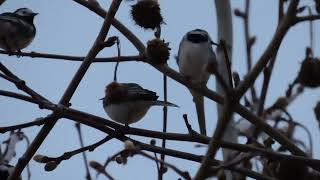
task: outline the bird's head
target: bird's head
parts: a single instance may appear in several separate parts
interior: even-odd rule
[[[186,40],[187,40],[193,43],[203,43],[210,42],[211,40],[209,35],[207,31],[200,29],[194,29],[196,30],[189,31],[186,35]]]
[[[28,18],[33,20],[33,18],[39,13],[36,13],[31,10],[27,8],[20,8],[18,9],[13,13],[21,17]]]
[[[118,102],[126,98],[127,92],[127,91],[126,87],[122,84],[114,81],[107,85],[105,89],[105,97],[100,100],[102,100],[104,99],[108,101],[114,102]]]

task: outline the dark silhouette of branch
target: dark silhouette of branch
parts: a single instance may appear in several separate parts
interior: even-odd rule
[[[285,16],[279,25],[272,39],[267,48],[259,59],[257,63],[248,74],[241,84],[236,88],[237,92],[237,96],[239,100],[242,96],[247,90],[254,82],[263,69],[267,64],[271,58],[273,56],[276,54],[283,39],[289,29],[293,24],[295,18],[297,6],[298,6],[299,0],[292,0],[289,5],[287,14]]]
[[[232,102],[230,98],[229,100],[227,95],[226,97],[226,102],[224,105],[222,114],[219,119],[218,119],[216,128],[212,137],[209,143],[209,146],[206,154],[201,163],[199,170],[198,170],[194,179],[197,180],[205,179],[209,176],[208,175],[210,164],[210,160],[214,158],[218,150],[220,142],[223,137],[225,131],[230,120],[230,116],[231,118],[233,113]]]
[[[51,54],[46,53],[30,52],[31,53],[25,52],[9,52],[13,55],[17,55],[23,57],[38,58],[42,58],[60,60],[77,61],[81,62],[83,61],[85,57],[83,56],[71,56],[67,55]],[[142,57],[138,55],[134,55],[136,56],[123,56],[117,57],[119,56],[111,57],[107,57],[95,58],[91,61],[96,63],[101,62],[119,62],[138,61],[143,61]],[[0,50],[0,54],[5,54],[9,55],[8,51]]]
[[[53,161],[57,162],[58,164],[65,160],[67,160],[78,154],[82,153],[86,151],[93,151],[98,147],[107,142],[113,138],[112,136],[108,136],[93,144],[86,146],[80,148],[72,151],[66,152],[62,155],[58,157],[54,157],[44,156],[41,158],[41,163],[47,163]]]
[[[86,178],[87,180],[91,180],[92,179],[91,176],[88,164],[87,156],[84,150],[82,153],[85,167],[86,171]],[[81,148],[84,148],[84,144],[83,137],[81,129],[81,124],[79,123],[75,123],[75,125],[78,135],[80,143]]]
[[[33,121],[26,123],[19,124],[11,126],[4,127],[0,127],[0,133],[5,133],[9,131],[12,131],[21,129],[34,126],[39,126],[45,124],[47,121],[47,119],[43,118],[38,118]]]

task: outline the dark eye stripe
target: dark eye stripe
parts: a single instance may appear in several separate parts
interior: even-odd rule
[[[207,35],[199,34],[188,34],[187,37],[188,40],[194,43],[208,42],[206,41],[208,41],[208,37]]]

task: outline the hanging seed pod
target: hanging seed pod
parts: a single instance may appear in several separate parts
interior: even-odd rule
[[[315,58],[307,57],[302,63],[298,77],[297,82],[304,86],[312,88],[316,88],[316,87],[320,86],[320,60],[319,60]]]
[[[136,23],[138,25],[146,29],[155,29],[155,28],[160,26],[163,22],[163,18],[160,11],[160,6],[157,0],[141,0],[136,3],[136,4],[132,6],[131,13],[133,19]]]
[[[163,40],[158,39],[154,39],[152,40],[147,42],[147,47],[146,51],[147,55],[151,62],[151,63],[156,64],[162,64],[166,63],[169,58],[170,54],[170,50],[171,50],[169,47],[169,43],[165,43],[165,41]]]

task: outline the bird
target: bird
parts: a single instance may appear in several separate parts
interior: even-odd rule
[[[33,40],[36,34],[36,28],[33,21],[34,21],[34,17],[38,14],[27,8],[20,8],[13,12],[14,13],[8,12],[0,14],[0,48],[5,50],[8,51],[9,55],[13,53],[14,52],[21,52],[21,49],[23,49],[27,47]]]
[[[151,106],[166,106],[179,107],[172,103],[158,100],[158,95],[154,92],[143,88],[139,85],[135,83],[121,83],[114,81],[106,86],[105,93],[105,97],[101,98],[103,101],[103,107],[105,111],[111,119],[126,126],[130,124],[134,123],[142,119],[148,111]]]
[[[217,63],[216,56],[211,45],[215,44],[211,39],[207,31],[200,29],[195,29],[186,33],[183,37],[180,43],[178,52],[177,61],[178,66],[180,74],[182,75],[192,82],[198,84],[202,86],[206,85],[211,74],[207,71],[208,65],[216,65]],[[206,135],[206,127],[204,105],[204,97],[200,94],[190,89],[196,108],[199,126],[200,130],[200,134]]]

